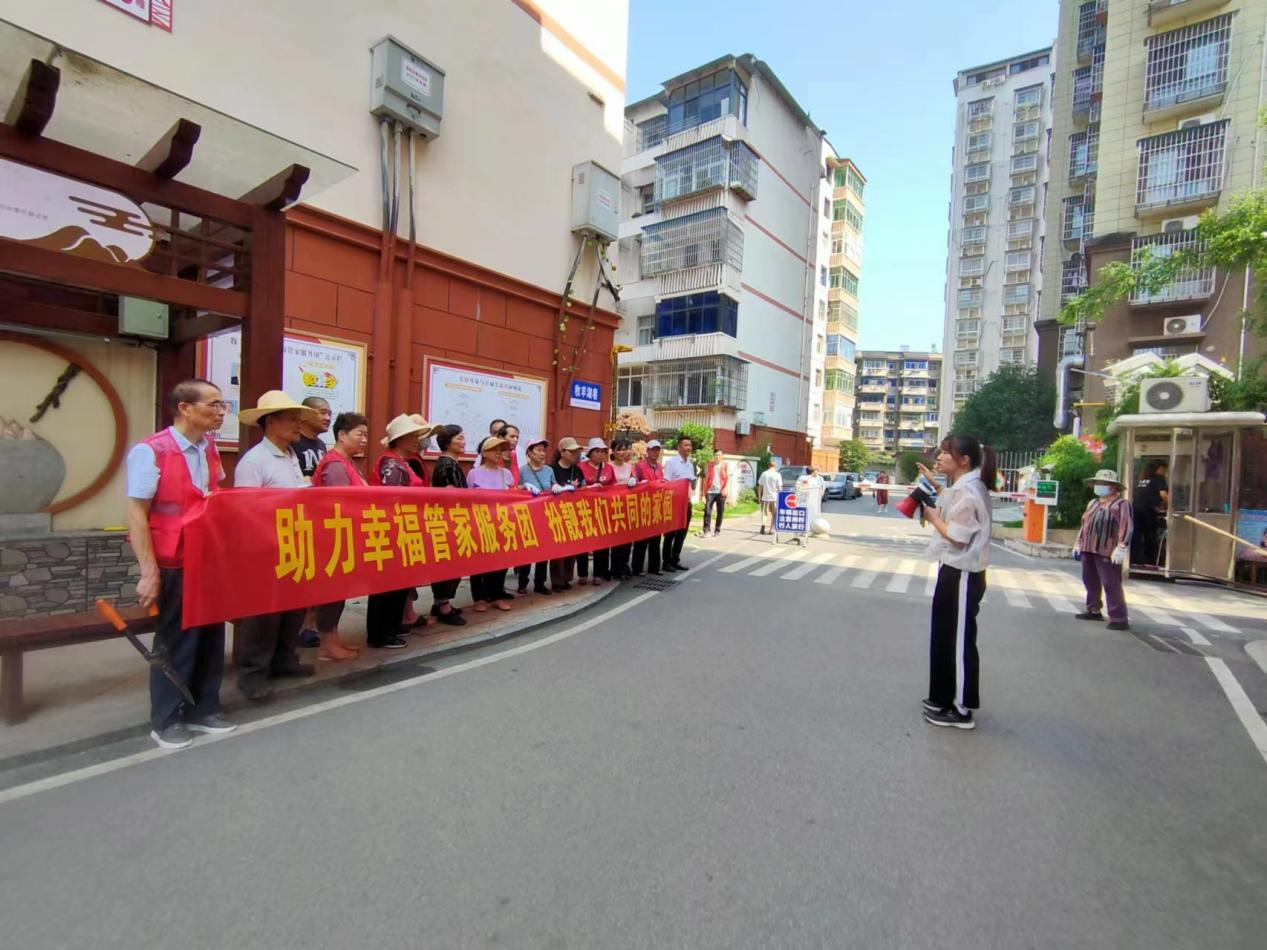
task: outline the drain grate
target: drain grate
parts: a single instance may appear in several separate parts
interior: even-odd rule
[[[657,591],[666,591],[676,586],[678,582],[676,578],[669,578],[665,577],[659,578],[649,577],[633,585],[634,589]]]

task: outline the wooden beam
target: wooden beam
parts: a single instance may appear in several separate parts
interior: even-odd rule
[[[249,298],[246,293],[213,287],[149,272],[142,268],[97,261],[0,238],[0,261],[4,269],[13,273],[120,295],[134,296],[199,310],[209,310],[236,316],[246,316]]]
[[[118,335],[119,324],[117,315],[97,313],[30,301],[0,297],[0,320],[7,323],[69,332],[82,333],[100,337],[114,337]]]
[[[200,339],[226,329],[239,327],[243,324],[240,319],[226,314],[204,313],[198,316],[177,318],[171,321],[168,342],[174,344],[181,344]]]
[[[0,275],[0,299],[38,303],[95,313],[117,314],[117,298],[94,291],[35,281],[27,281],[8,276]]]
[[[34,138],[24,135],[11,125],[0,123],[0,156],[123,193],[137,202],[153,202],[201,217],[210,217],[245,228],[251,225],[251,208],[239,201],[173,180],[160,179],[140,168],[46,138]]]
[[[293,164],[242,196],[239,201],[246,204],[258,206],[270,211],[280,211],[297,201],[303,186],[310,176],[310,170],[305,166]]]
[[[181,117],[164,136],[158,140],[141,160],[137,163],[137,167],[162,179],[172,179],[189,164],[192,159],[195,146],[200,136],[202,126]]]
[[[245,409],[256,405],[260,394],[271,389],[281,389],[283,382],[283,340],[285,324],[285,279],[286,219],[282,215],[256,207],[253,212],[252,241],[252,269],[250,279],[250,315],[242,324],[240,402]],[[240,435],[240,447],[243,452],[262,437],[261,428],[244,426]]]
[[[33,58],[29,64],[24,79],[15,96],[4,121],[22,134],[31,137],[40,137],[53,114],[60,82],[60,70]]]

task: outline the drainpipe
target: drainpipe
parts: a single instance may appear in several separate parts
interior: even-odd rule
[[[1245,315],[1249,308],[1251,269],[1247,266],[1244,273],[1244,279],[1241,324],[1238,346],[1237,379],[1243,379],[1249,321]],[[1256,115],[1261,117],[1267,95],[1267,28],[1259,39],[1262,48],[1260,70],[1260,87]],[[1262,165],[1261,151],[1263,134],[1262,129],[1255,127],[1254,161],[1251,182],[1251,189],[1257,189],[1259,185],[1260,172]]]
[[[1063,357],[1058,364],[1056,372],[1057,396],[1053,425],[1059,431],[1063,432],[1066,426],[1068,417],[1067,405],[1069,372],[1074,367],[1084,367],[1085,360],[1082,353]]]
[[[804,402],[804,397],[809,370],[807,366],[809,355],[808,349],[811,344],[814,315],[810,305],[817,276],[814,269],[814,242],[817,229],[818,193],[811,190],[811,204],[807,237],[807,246],[805,258],[807,263],[807,279],[804,284],[802,310],[804,320],[802,329],[801,354],[798,375],[798,420],[803,407],[804,417],[805,433],[811,444],[810,453],[812,462],[812,443],[814,436],[809,433],[809,404]],[[814,161],[816,165],[821,159],[824,134],[819,129]]]

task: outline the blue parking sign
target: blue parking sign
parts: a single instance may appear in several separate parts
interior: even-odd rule
[[[777,533],[807,534],[809,529],[808,511],[798,506],[795,491],[779,491],[774,530]]]

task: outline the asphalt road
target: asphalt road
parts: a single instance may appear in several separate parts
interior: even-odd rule
[[[242,734],[171,755],[113,746],[47,768],[62,779],[0,791],[0,932],[7,948],[663,948],[1262,948],[1267,918],[1267,762],[1205,657],[1220,657],[1252,704],[1267,706],[1267,678],[1243,653],[1246,639],[1267,638],[1267,614],[1260,604],[1197,595],[1174,591],[1127,635],[1076,622],[1058,609],[1067,568],[996,551],[999,573],[982,615],[983,708],[974,734],[926,726],[918,703],[926,691],[927,579],[913,525],[870,515],[866,500],[828,505],[836,539],[780,550],[734,526],[687,558],[696,567],[662,592],[630,588],[559,630],[542,630],[499,650],[453,657],[417,679],[383,681],[378,689],[308,696],[302,705],[268,710]],[[1209,646],[1182,650],[1193,629]]]

